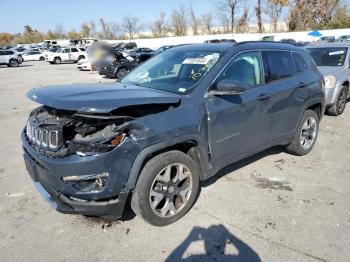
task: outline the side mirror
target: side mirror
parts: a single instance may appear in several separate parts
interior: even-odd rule
[[[219,82],[215,85],[215,86],[209,93],[210,95],[215,96],[234,95],[238,95],[242,94],[247,90],[247,86],[244,84],[238,81],[232,80],[223,80]]]

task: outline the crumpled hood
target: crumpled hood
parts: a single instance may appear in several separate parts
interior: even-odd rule
[[[27,97],[40,104],[59,109],[70,110],[89,113],[107,113],[121,107],[136,105],[153,104],[174,104],[180,102],[180,96],[175,94],[142,87],[120,84],[115,84],[111,85],[105,84],[80,84],[78,85],[62,85],[46,87],[34,88],[27,93]]]

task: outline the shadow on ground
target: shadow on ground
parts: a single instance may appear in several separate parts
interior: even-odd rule
[[[230,232],[223,224],[210,226],[210,228],[194,227],[186,239],[166,258],[165,262],[180,261],[224,261],[236,262],[241,261],[260,262],[261,260],[258,254],[250,247],[232,234]],[[198,249],[191,253],[191,246],[195,245],[196,242],[203,242],[204,250],[198,250]],[[201,245],[202,243],[196,243]]]

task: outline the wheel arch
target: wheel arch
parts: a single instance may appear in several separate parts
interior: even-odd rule
[[[305,109],[308,110],[312,110],[316,112],[319,118],[320,119],[321,119],[323,115],[322,108],[322,103],[317,103],[310,105]]]
[[[129,177],[128,182],[128,189],[134,189],[139,176],[144,166],[149,160],[158,155],[168,151],[177,150],[182,152],[190,156],[195,162],[200,170],[200,179],[202,180],[205,176],[206,169],[204,167],[204,159],[205,153],[202,152],[200,148],[199,141],[200,141],[197,136],[183,136],[173,139],[169,140],[153,145],[142,150],[137,156],[131,168]]]

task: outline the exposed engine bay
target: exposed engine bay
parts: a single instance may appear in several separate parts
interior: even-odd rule
[[[145,128],[133,122],[137,118],[152,114],[155,114],[172,108],[174,105],[164,104],[166,105],[149,105],[144,105],[130,106],[117,109],[107,114],[91,114],[81,113],[74,111],[55,109],[51,107],[43,106],[34,110],[29,117],[25,131],[28,142],[37,150],[43,154],[52,157],[65,157],[72,154],[77,154],[83,156],[108,152],[122,143],[127,139],[135,139],[133,132],[139,130],[147,131]]]

